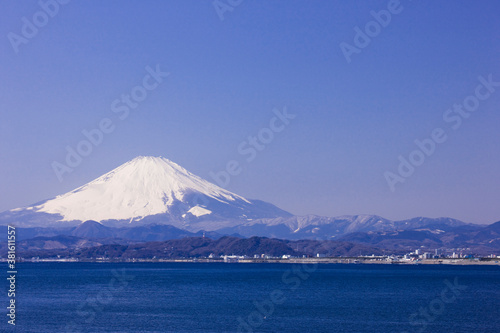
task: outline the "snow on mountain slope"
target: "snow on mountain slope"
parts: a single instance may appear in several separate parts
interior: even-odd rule
[[[39,206],[34,207],[37,211],[52,214],[59,214],[63,217],[63,221],[80,220],[94,220],[99,221],[111,219],[122,220],[127,219],[140,218],[151,215],[166,213],[176,200],[182,202],[187,194],[195,192],[205,195],[223,203],[228,203],[240,200],[250,203],[247,199],[230,192],[204,180],[171,161],[161,157],[141,157],[134,159],[81,187],[46,202]],[[199,208],[196,212],[198,216],[202,212]]]
[[[196,206],[188,210],[188,212],[195,216],[199,217],[205,215],[213,213],[209,210],[199,206]]]

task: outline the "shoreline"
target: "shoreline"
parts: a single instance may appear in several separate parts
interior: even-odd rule
[[[389,260],[377,258],[355,257],[350,258],[293,258],[283,259],[279,258],[257,259],[251,258],[239,259],[233,259],[189,258],[167,259],[138,259],[140,258],[122,260],[114,259],[85,259],[83,260],[75,258],[59,259],[23,259],[18,261],[18,263],[32,263],[55,262],[77,262],[88,263],[92,262],[101,263],[197,263],[239,263],[243,264],[262,263],[305,264],[368,264],[391,265],[475,265],[500,266],[500,259],[494,259],[481,260],[477,259],[463,259],[451,258],[435,259],[405,260]],[[0,262],[7,262],[3,257]]]

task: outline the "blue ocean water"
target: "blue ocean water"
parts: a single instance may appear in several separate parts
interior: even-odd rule
[[[500,332],[500,266],[357,265],[335,264],[309,265],[273,264],[171,263],[19,263],[18,268],[16,303],[17,307],[16,326],[7,325],[6,308],[8,301],[4,291],[3,296],[1,332],[11,332],[274,332],[468,332]]]

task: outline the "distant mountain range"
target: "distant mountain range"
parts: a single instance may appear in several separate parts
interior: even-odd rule
[[[392,221],[376,215],[358,215],[334,217],[326,217],[313,215],[296,216],[273,205],[259,200],[251,200],[226,190],[191,173],[175,163],[161,157],[137,157],[87,184],[65,194],[25,207],[14,209],[0,213],[0,225],[14,224],[19,228],[18,241],[24,241],[25,249],[74,249],[112,244],[126,245],[138,242],[167,241],[175,239],[202,237],[218,240],[223,236],[276,238],[290,240],[331,240],[361,244],[365,246],[396,250],[415,248],[422,246],[432,248],[445,247],[449,248],[466,247],[488,252],[500,250],[499,222],[488,226],[469,224],[450,218],[426,218],[422,217],[399,221]]]
[[[487,226],[467,225],[452,227],[445,225],[431,225],[424,227],[404,230],[404,229],[393,231],[380,231],[360,232],[350,233],[339,238],[340,241],[354,242],[356,243],[373,245],[379,247],[392,250],[405,249],[414,249],[422,247],[429,249],[448,248],[460,248],[471,249],[471,252],[487,254],[488,253],[499,253],[500,249],[500,221]]]
[[[358,215],[334,217],[325,217],[313,215],[301,216],[282,217],[266,219],[259,219],[248,222],[232,227],[218,229],[217,232],[225,234],[229,234],[236,233],[245,236],[256,236],[273,237],[287,239],[337,239],[344,235],[355,232],[360,232],[408,230],[430,226],[442,227],[446,229],[453,227],[457,227],[467,225],[466,223],[450,218],[424,218],[422,217],[399,221],[391,221],[375,215]]]
[[[16,228],[16,241],[24,241],[30,239],[42,237],[49,238],[57,236],[65,236],[93,240],[101,240],[118,239],[136,242],[159,241],[189,237],[201,237],[205,236],[215,239],[222,237],[223,235],[213,232],[207,232],[201,231],[194,233],[174,227],[170,225],[160,225],[156,224],[114,228],[105,226],[95,221],[86,221],[77,226],[60,228],[51,227],[47,228],[36,227],[34,228]],[[1,231],[6,235],[6,227]]]
[[[325,248],[344,249],[332,252],[338,255],[349,255],[353,248],[357,255],[387,252],[396,254],[409,252],[419,248],[429,252],[436,249],[461,249],[467,252],[481,255],[500,254],[500,221],[489,226],[467,225],[456,226],[436,225],[420,228],[391,231],[375,231],[347,233],[335,240],[322,240],[314,239],[288,240],[272,238],[276,241],[282,241],[288,244],[296,244],[294,253],[280,246],[273,250],[268,246],[266,254],[305,254],[310,255],[317,251],[329,252]],[[53,228],[17,228],[18,249],[21,256],[52,255],[56,254],[71,255],[78,253],[83,253],[82,258],[94,251],[101,251],[96,247],[120,245],[122,250],[127,251],[129,246],[138,246],[150,254],[149,245],[139,244],[146,242],[168,242],[174,240],[189,243],[198,238],[210,239],[210,244],[218,244],[216,241],[222,238],[246,239],[242,236],[237,234],[226,236],[216,232],[201,232],[193,233],[167,225],[152,225],[116,228],[104,226],[94,221],[88,221],[78,226],[61,229]],[[233,247],[225,249],[216,246],[218,253],[229,254],[244,253],[235,251]],[[6,243],[0,249],[0,256],[6,255]],[[188,256],[187,252],[176,252],[169,255]],[[267,237],[252,236],[247,238],[258,238],[267,241]],[[200,255],[197,251],[190,253],[194,256]],[[97,248],[93,250],[82,250],[86,248]],[[268,244],[283,244],[272,242]]]
[[[77,237],[60,235],[53,237],[40,237],[20,242],[18,246],[23,257],[29,259],[35,257],[42,258],[75,258],[85,260],[103,257],[121,260],[130,259],[162,259],[208,257],[212,255],[216,257],[223,255],[244,255],[252,257],[256,255],[280,256],[284,255],[301,256],[315,256],[319,253],[328,256],[356,256],[367,253],[381,255],[384,251],[373,246],[344,242],[306,240],[296,241],[283,240],[260,237],[242,238],[226,236],[216,239],[212,239],[204,237],[190,237],[165,241],[147,242],[139,243],[116,240],[88,241]],[[0,256],[5,256],[7,252],[6,245],[0,244]]]

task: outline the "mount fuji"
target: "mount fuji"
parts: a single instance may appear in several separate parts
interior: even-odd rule
[[[285,217],[291,217],[291,214],[269,203],[257,200],[250,200],[215,185],[191,173],[177,164],[163,157],[139,156],[96,179],[72,191],[27,207],[19,208],[0,213],[0,224],[14,223],[18,226],[24,227],[73,226],[88,220],[92,220],[108,226],[135,226],[155,223],[160,224],[167,224],[190,231],[211,230],[233,227],[255,219]]]

